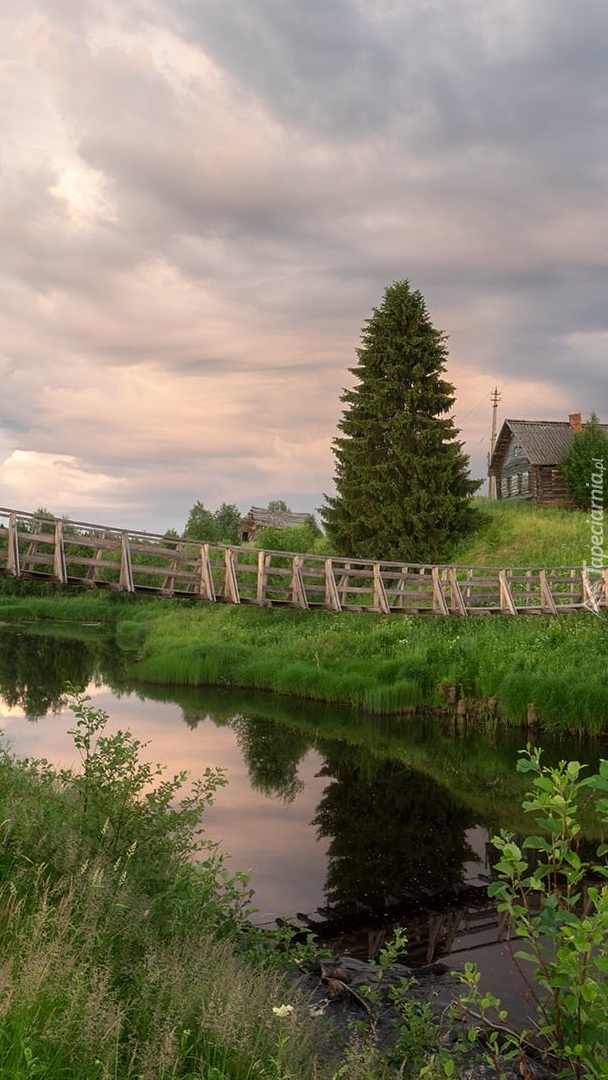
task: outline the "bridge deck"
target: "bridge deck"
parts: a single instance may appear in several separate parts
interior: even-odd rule
[[[608,569],[594,575],[593,582],[585,567],[521,568],[509,569],[409,564],[252,549],[196,541],[69,520],[49,518],[0,507],[0,575],[53,582],[84,588],[100,588],[214,602],[375,613],[432,615],[555,614],[579,611],[599,613],[608,608]]]

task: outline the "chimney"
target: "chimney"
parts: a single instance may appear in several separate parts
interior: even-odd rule
[[[569,414],[569,422],[571,427],[574,432],[580,432],[583,426],[582,423],[581,412],[577,413]]]

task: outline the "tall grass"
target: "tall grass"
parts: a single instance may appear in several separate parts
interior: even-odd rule
[[[146,612],[118,629],[120,642],[127,647],[131,641],[139,653],[131,674],[143,681],[171,684],[214,684],[256,688],[349,705],[376,714],[402,712],[413,708],[446,705],[440,689],[453,684],[457,695],[479,703],[496,698],[501,719],[516,726],[527,722],[529,706],[533,703],[540,723],[547,731],[603,733],[608,724],[608,683],[605,678],[608,656],[606,616],[583,615],[474,619],[425,619],[413,616],[390,617],[215,607],[193,607],[169,612],[151,620]]]
[[[280,967],[242,915],[242,881],[227,878],[211,847],[202,863],[193,866],[186,858],[188,847],[198,843],[191,801],[172,811],[164,795],[177,791],[174,781],[157,796],[141,794],[147,770],[124,750],[138,747],[128,732],[90,745],[81,774],[57,773],[45,762],[19,762],[4,750],[0,756],[0,815],[2,838],[0,869],[0,1077],[15,1080],[28,1077],[119,1080],[281,1080],[330,1076],[333,1071],[319,1063],[326,1053],[322,1026],[311,1026],[305,1005],[292,997],[294,1008],[287,1021],[275,1017],[272,1008],[286,1002],[287,989]],[[113,844],[122,835],[128,847]],[[208,802],[214,784],[204,790]]]
[[[583,511],[549,507],[538,507],[527,502],[481,499],[475,500],[478,512],[478,526],[474,532],[463,538],[453,547],[446,561],[464,566],[535,567],[568,566],[582,566],[583,562],[591,563],[590,546],[591,542],[589,518]]]

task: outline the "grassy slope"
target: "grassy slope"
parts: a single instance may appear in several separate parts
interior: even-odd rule
[[[589,517],[582,511],[535,507],[527,503],[512,503],[478,498],[476,502],[480,516],[480,527],[475,533],[458,543],[450,553],[449,562],[470,566],[476,565],[514,567],[582,566],[583,561],[591,563],[590,545],[591,541]]]

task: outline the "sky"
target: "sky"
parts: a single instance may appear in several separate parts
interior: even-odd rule
[[[607,420],[608,286],[608,3],[600,0],[275,0],[0,0],[0,505],[25,511],[44,506],[58,516],[155,532],[182,528],[196,499],[211,509],[233,501],[243,510],[280,498],[295,511],[315,511],[333,491],[333,443],[363,326],[391,282],[407,278],[425,297],[433,324],[448,335],[447,379],[455,385],[454,417],[476,478],[485,476],[495,385],[501,393],[498,418],[565,419],[573,411]]]

